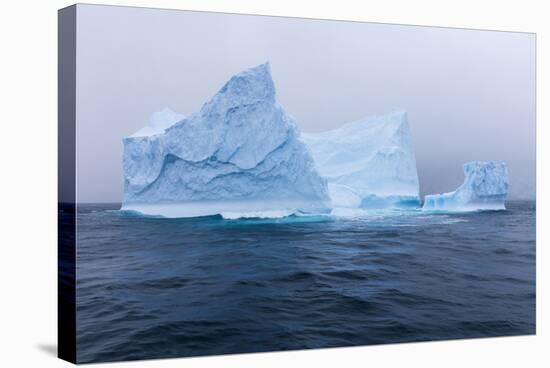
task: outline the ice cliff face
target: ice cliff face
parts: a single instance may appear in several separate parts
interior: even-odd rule
[[[371,117],[346,124],[337,129],[320,133],[302,134],[301,138],[311,151],[319,171],[323,177],[327,179],[333,207],[358,208],[378,208],[419,206],[419,185],[415,157],[406,112],[395,112],[387,115]]]
[[[442,194],[428,195],[425,198],[423,209],[428,210],[457,211],[498,210],[505,210],[505,201],[508,190],[508,171],[505,162],[493,161],[483,162],[477,161],[464,164],[465,181],[459,188],[452,192]]]
[[[147,214],[175,217],[187,217],[231,213],[267,213],[286,214],[297,212],[325,212],[329,205],[326,181],[321,178],[306,147],[299,139],[294,119],[285,112],[276,100],[274,83],[271,77],[269,64],[263,64],[233,76],[214,97],[203,106],[200,111],[184,119],[175,114],[166,111],[158,116],[161,129],[154,129],[154,134],[145,133],[124,138],[123,168],[124,172],[124,193],[123,210],[134,210]]]

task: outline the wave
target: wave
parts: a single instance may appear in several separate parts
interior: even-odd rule
[[[100,211],[105,214],[122,216],[128,218],[156,219],[198,221],[210,220],[215,222],[222,221],[228,224],[238,225],[267,224],[291,224],[321,222],[343,221],[360,222],[367,225],[385,225],[391,227],[413,227],[430,224],[449,225],[470,221],[465,213],[452,213],[437,211],[425,211],[419,208],[403,209],[377,209],[345,208],[333,208],[330,213],[306,213],[298,211],[288,210],[248,211],[243,212],[235,211],[222,212],[216,215],[176,218],[147,214],[134,210],[123,209],[119,210],[106,210]],[[101,214],[98,212],[91,212],[95,215]]]
[[[223,212],[220,214],[222,218],[231,220],[240,219],[266,219],[283,218],[298,214],[294,211],[284,210],[272,210],[270,211],[262,211],[240,212]]]

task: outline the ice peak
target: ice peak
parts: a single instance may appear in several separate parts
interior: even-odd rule
[[[406,121],[408,117],[407,116],[407,112],[404,110],[393,110],[395,111],[391,111],[387,116],[392,118],[396,120],[402,121]]]
[[[177,114],[177,113],[173,111],[173,110],[168,107],[164,107],[163,109],[159,111],[154,113],[153,115],[164,116],[168,116],[172,115]]]
[[[150,120],[150,125],[154,125],[157,126],[165,124],[168,121],[172,121],[177,122],[177,119],[182,119],[183,115],[179,114],[167,107],[166,107],[161,110],[162,111],[155,112],[151,115]]]
[[[251,100],[274,100],[275,94],[275,88],[271,73],[270,65],[268,61],[266,63],[250,68],[233,76],[224,86],[220,92],[225,92],[239,96],[241,96]]]
[[[185,116],[181,114],[175,112],[166,106],[162,111],[155,112],[151,115],[147,124],[147,125],[142,128],[133,134],[128,137],[130,138],[141,137],[145,137],[164,133],[166,129],[185,118]]]
[[[270,64],[267,62],[248,69],[233,76],[207,104],[203,105],[202,113],[214,112],[220,108],[223,110],[259,103],[267,103],[271,104],[275,103],[275,88],[270,69]]]
[[[366,129],[371,130],[386,130],[387,134],[393,134],[398,132],[400,128],[404,128],[408,129],[408,117],[406,111],[398,110],[382,115],[377,115],[369,116],[344,124],[339,130],[345,131],[349,134],[356,130],[363,131]]]
[[[382,124],[386,125],[390,124],[394,126],[399,127],[404,125],[408,125],[408,116],[406,111],[402,110],[395,110],[385,115],[381,115],[367,118],[366,120],[372,124],[373,120],[378,121]]]
[[[390,116],[393,116],[395,120],[399,122],[399,124],[404,125],[408,125],[408,115],[406,111],[402,110],[398,110],[390,113]]]

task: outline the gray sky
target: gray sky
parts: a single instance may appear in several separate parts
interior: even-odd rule
[[[296,117],[301,131],[312,132],[327,130],[369,115],[386,113],[396,109],[407,110],[415,147],[421,195],[454,190],[463,180],[462,163],[474,160],[503,160],[508,163],[510,178],[510,199],[535,197],[535,34],[378,24],[208,13],[107,6],[79,5],[77,12],[77,194],[79,202],[121,202],[123,188],[122,165],[122,138],[133,133],[145,125],[151,113],[167,107],[185,115],[195,112],[234,74],[266,61],[270,61],[278,99],[287,112]]]

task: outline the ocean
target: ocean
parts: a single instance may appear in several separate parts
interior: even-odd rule
[[[366,217],[332,218],[325,216],[228,220],[217,216],[189,219],[170,219],[145,217],[119,211],[120,204],[79,204],[77,220],[77,362],[94,362],[302,349],[529,334],[535,334],[535,201],[510,201],[506,211],[448,214],[426,213],[419,210],[378,212]]]

